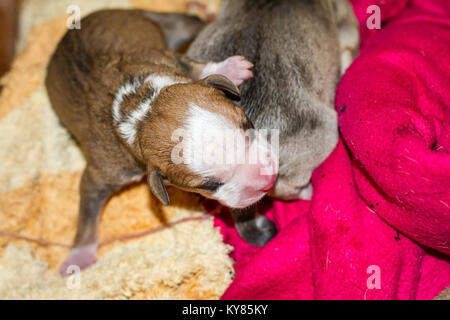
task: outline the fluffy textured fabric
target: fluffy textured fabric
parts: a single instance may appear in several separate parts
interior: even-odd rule
[[[450,94],[449,90],[450,70],[450,3],[446,0],[397,0],[393,1],[353,0],[353,6],[361,25],[362,47],[360,55],[342,79],[337,92],[336,106],[339,116],[341,140],[333,153],[313,174],[314,195],[311,202],[301,201],[289,203],[273,202],[267,214],[277,225],[279,234],[263,248],[250,247],[238,237],[225,211],[216,220],[216,225],[220,226],[226,242],[234,246],[236,277],[222,299],[430,299],[435,297],[450,284]],[[367,6],[379,4],[383,22],[381,30],[368,30],[366,26]]]

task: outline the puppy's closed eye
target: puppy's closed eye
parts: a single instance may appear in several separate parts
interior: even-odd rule
[[[198,189],[210,192],[215,192],[218,188],[224,184],[224,183],[216,179],[207,179],[209,180],[197,187]]]

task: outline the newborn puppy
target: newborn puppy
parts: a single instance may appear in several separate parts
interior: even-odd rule
[[[198,193],[232,207],[245,207],[263,197],[266,191],[275,183],[276,175],[260,175],[261,162],[252,164],[244,161],[227,165],[200,161],[176,161],[180,155],[173,151],[180,145],[180,135],[183,140],[182,153],[198,155],[201,151],[203,133],[231,130],[243,138],[252,124],[243,111],[231,101],[239,99],[239,91],[236,86],[253,75],[249,69],[253,66],[242,57],[231,57],[220,63],[203,64],[167,50],[163,32],[149,17],[156,15],[140,10],[108,10],[94,13],[83,19],[81,30],[68,31],[59,44],[49,63],[46,84],[52,106],[62,122],[79,142],[87,162],[80,184],[80,203],[78,227],[72,251],[59,270],[65,276],[70,265],[77,265],[82,269],[95,262],[97,249],[97,227],[100,212],[111,194],[126,185],[146,177],[152,192],[163,203],[168,205],[169,199],[165,186],[169,184],[184,190]],[[265,148],[256,135],[248,144],[247,149]],[[191,23],[190,17],[184,20],[180,17],[178,23]],[[272,156],[267,148],[268,155],[269,161]],[[181,129],[182,135],[174,134]]]
[[[310,180],[312,172],[324,161],[335,147],[338,140],[337,116],[333,106],[337,84],[341,74],[351,62],[358,50],[359,38],[359,27],[349,3],[345,0],[223,0],[217,19],[203,30],[189,48],[187,54],[192,58],[204,61],[211,60],[216,61],[232,55],[243,55],[254,63],[254,77],[241,86],[241,106],[252,121],[256,128],[279,129],[279,175],[275,187],[271,190],[270,195],[283,200],[310,199],[312,195]],[[272,222],[262,216],[255,215],[256,210],[253,206],[244,210],[231,210],[240,236],[252,245],[263,245],[275,235],[276,230]]]

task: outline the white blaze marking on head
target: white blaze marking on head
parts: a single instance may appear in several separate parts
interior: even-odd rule
[[[125,83],[118,91],[112,104],[113,114],[113,118],[117,125],[120,136],[129,144],[134,143],[137,132],[137,124],[145,119],[146,116],[151,110],[152,103],[159,94],[162,89],[168,86],[179,83],[187,83],[184,81],[176,80],[168,76],[150,75],[145,79],[143,83],[138,81],[130,82]],[[125,96],[137,93],[138,89],[146,83],[148,83],[150,87],[154,89],[154,94],[149,98],[141,102],[141,103],[137,108],[126,115],[122,116],[121,113],[121,105],[123,102]]]
[[[214,161],[219,159],[211,158],[212,162],[208,162],[208,156],[207,152],[217,150],[219,158],[223,154],[225,145],[224,140],[226,133],[231,131],[240,130],[239,126],[235,124],[224,116],[220,114],[211,112],[204,109],[195,104],[189,103],[189,115],[185,123],[185,131],[187,136],[184,137],[187,157],[187,165],[190,170],[195,173],[204,176],[216,176],[226,171],[226,166],[218,165]]]

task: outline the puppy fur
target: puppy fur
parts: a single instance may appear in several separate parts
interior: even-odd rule
[[[279,199],[290,200],[311,197],[312,189],[309,184],[312,173],[328,156],[335,147],[338,140],[337,116],[334,107],[335,92],[340,76],[358,52],[359,38],[358,24],[348,0],[224,0],[216,20],[203,30],[189,48],[188,54],[192,59],[209,60],[220,60],[227,56],[238,54],[243,55],[254,64],[254,77],[241,86],[241,106],[257,128],[280,129],[279,174],[277,182],[270,195]],[[233,211],[236,223],[242,237],[250,243],[261,245],[268,241],[274,234],[274,227],[269,221],[257,224],[253,214],[248,213],[256,209],[249,208],[244,211]],[[260,229],[267,229],[273,234],[269,235]]]

